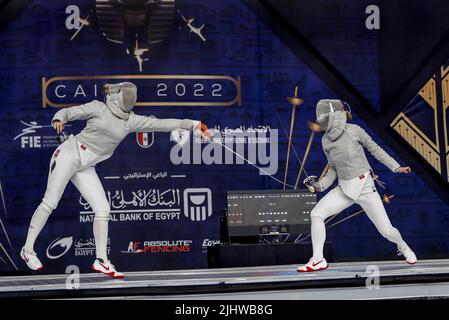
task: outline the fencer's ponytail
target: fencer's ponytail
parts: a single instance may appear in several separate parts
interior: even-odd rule
[[[342,100],[340,100],[340,101],[344,107],[346,113],[347,121],[352,121],[353,117],[352,116],[352,111],[349,105],[349,104]]]

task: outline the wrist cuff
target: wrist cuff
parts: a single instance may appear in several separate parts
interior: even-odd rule
[[[189,119],[183,119],[181,122],[181,128],[187,130],[193,130],[194,126],[194,121]]]

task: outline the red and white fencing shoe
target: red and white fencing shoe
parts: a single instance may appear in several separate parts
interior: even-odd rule
[[[105,261],[102,259],[97,258],[92,266],[92,268],[95,272],[102,273],[111,277],[119,279],[124,278],[124,274],[119,272],[115,269],[114,265],[112,265],[110,261]]]
[[[399,251],[398,255],[403,255],[406,260],[407,263],[412,265],[416,264],[417,260],[417,258],[415,254],[410,248],[408,245],[404,244],[403,246],[398,246],[398,251]]]
[[[298,272],[310,272],[323,270],[327,269],[329,265],[325,259],[324,258],[318,259],[311,258],[307,264],[300,266],[298,266],[297,271]]]
[[[29,251],[24,248],[26,247],[23,247],[20,252],[20,256],[24,261],[28,267],[32,270],[38,271],[43,269],[43,265],[37,257],[36,253],[33,251]]]

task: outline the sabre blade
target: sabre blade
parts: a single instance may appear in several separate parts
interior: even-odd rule
[[[299,170],[297,178],[295,184],[295,189],[296,189],[300,179],[300,177],[309,153],[315,133],[313,130],[310,136],[308,144],[304,155],[300,170]]]
[[[212,141],[216,142],[217,143],[233,154],[245,161],[257,169],[265,175],[278,182],[282,184],[284,184],[283,182],[267,172],[267,171],[260,167],[259,167],[255,164],[230,148],[222,143],[219,139],[215,138],[212,137]],[[206,136],[202,131],[200,135],[207,140],[210,140],[210,138]],[[289,184],[285,184],[289,187],[294,188],[294,186]]]
[[[282,122],[278,113],[276,113],[278,120],[284,133],[287,137],[288,139],[288,134],[285,128],[285,127]],[[292,145],[292,149],[294,153],[296,158],[301,166],[302,163],[300,158],[297,151],[294,145]],[[309,175],[304,167],[304,171],[307,176]]]

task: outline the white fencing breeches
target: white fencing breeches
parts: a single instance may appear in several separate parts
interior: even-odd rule
[[[107,252],[108,222],[110,215],[110,207],[100,180],[95,170],[95,164],[105,159],[106,157],[101,157],[91,152],[83,145],[72,136],[68,140],[64,141],[55,151],[51,159],[47,184],[47,188],[42,202],[35,211],[31,220],[25,245],[25,249],[29,251],[33,251],[35,241],[51,213],[57,206],[69,181],[73,183],[89,204],[95,214],[93,230],[96,246],[96,251],[97,257],[107,261]]]
[[[317,204],[311,213],[311,233],[313,249],[313,257],[316,259],[323,259],[323,249],[326,236],[325,219],[339,213],[355,203],[359,204],[376,227],[383,237],[396,244],[402,246],[404,242],[398,230],[392,226],[384,207],[383,203],[375,187],[372,177],[368,176],[362,191],[358,199],[354,200],[346,196],[339,185],[326,194]]]

